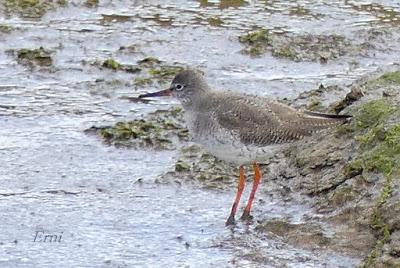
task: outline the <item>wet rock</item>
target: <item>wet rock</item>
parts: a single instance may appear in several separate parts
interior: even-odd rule
[[[98,61],[94,62],[92,65],[98,66],[116,71],[124,71],[130,73],[138,73],[142,71],[142,69],[140,66],[136,65],[128,64],[124,64],[120,63],[116,60],[112,58],[111,58],[99,63]]]
[[[177,63],[172,64],[168,64],[156,58],[152,57],[146,57],[133,64],[123,64],[112,58],[107,59],[103,61],[95,61],[90,64],[101,68],[106,68],[115,71],[123,71],[129,73],[135,74],[135,77],[133,79],[133,85],[142,87],[148,85],[164,84],[170,82],[173,77],[178,73],[184,69],[184,67]]]
[[[317,14],[313,13],[310,9],[305,8],[301,6],[295,6],[297,7],[292,7],[288,10],[290,16],[297,16],[303,18],[318,18],[323,16],[321,14]]]
[[[51,52],[47,50],[42,47],[41,47],[37,49],[21,49],[17,51],[16,52],[17,60],[20,64],[31,65],[47,66],[51,66],[52,64]]]
[[[186,171],[190,170],[190,166],[187,164],[181,161],[178,161],[175,165],[175,171],[179,172]]]
[[[98,6],[99,2],[98,0],[86,0],[85,2],[85,6],[90,7],[94,7]]]
[[[364,96],[364,94],[361,87],[357,86],[356,87],[352,87],[350,92],[348,93],[344,99],[338,102],[333,104],[333,110],[337,113],[341,112],[341,111],[354,102],[358,100],[362,97]]]
[[[121,68],[121,64],[116,61],[117,60],[111,59],[107,59],[109,60],[105,60],[102,65],[103,67],[115,70],[117,70]]]
[[[168,172],[160,176],[159,181],[166,182],[180,182],[184,181],[187,183],[194,183],[208,189],[226,189],[235,185],[238,175],[238,167],[230,166],[223,162],[208,154],[197,145],[188,143],[179,150],[179,157],[175,165],[175,169]]]
[[[104,142],[108,144],[120,147],[126,147],[141,148],[145,147],[159,150],[172,149],[176,149],[178,141],[188,141],[188,131],[183,125],[182,110],[179,108],[174,108],[169,110],[159,110],[151,114],[145,119],[139,119],[127,122],[119,122],[112,126],[104,126],[98,127],[94,126],[84,132],[89,133],[94,133],[101,136]]]
[[[133,44],[131,45],[125,46],[121,46],[119,49],[120,52],[130,53],[134,53],[138,51],[138,45]]]
[[[386,245],[385,245],[384,249],[383,249],[385,253],[381,258],[377,260],[377,264],[378,268],[380,264],[381,267],[399,267],[400,265],[400,231],[394,231],[396,232],[392,233],[390,242]]]
[[[272,40],[271,35],[269,31],[265,29],[261,29],[257,31],[253,31],[241,36],[239,36],[239,41],[243,44],[245,44],[246,48],[242,51],[252,56],[257,56],[261,55],[267,51],[267,47],[271,45]]]
[[[134,78],[134,83],[136,86],[140,86],[152,84],[156,83],[160,84],[164,84],[169,82],[175,75],[184,69],[180,64],[173,64],[175,65],[168,64],[156,58],[152,57],[147,57],[137,62],[139,66],[144,70],[141,75]]]
[[[217,17],[210,17],[212,18],[208,18],[207,21],[209,24],[210,25],[216,27],[221,26],[223,24],[223,20],[221,18]]]
[[[149,67],[150,67],[161,64],[162,61],[161,61],[158,59],[154,57],[146,57],[138,61],[138,64],[142,66]]]
[[[363,258],[362,267],[383,267],[394,264],[391,247],[392,241],[398,242],[391,234],[399,230],[400,221],[399,208],[400,147],[400,94],[393,91],[389,94],[382,96],[382,92],[386,92],[390,89],[400,89],[400,85],[397,80],[397,72],[385,74],[362,84],[362,91],[355,85],[352,90],[340,104],[331,108],[337,107],[345,113],[353,114],[353,120],[348,124],[338,127],[336,131],[331,131],[321,134],[290,147],[284,153],[284,159],[271,175],[280,178],[285,177],[289,169],[297,176],[291,176],[289,180],[274,180],[273,182],[280,185],[290,183],[291,201],[300,202],[292,193],[300,192],[304,195],[312,196],[311,203],[315,211],[319,213],[320,221],[329,224],[334,224],[334,233],[332,243],[326,245],[328,249]],[[322,91],[315,91],[314,96],[323,99],[325,95],[331,93]],[[300,107],[306,105],[301,99],[305,96],[300,96],[300,100],[294,100]],[[289,225],[282,229],[290,230],[294,226]],[[269,174],[267,168],[264,174]],[[284,237],[287,233],[281,232]]]
[[[156,83],[161,84],[165,83],[169,81],[179,72],[184,69],[182,66],[176,63],[174,64],[168,64],[156,58],[152,57],[147,57],[134,64],[123,64],[112,58],[110,58],[101,62],[97,61],[92,63],[92,65],[117,71],[125,71],[125,72],[137,74],[134,80],[134,85],[141,86]]]
[[[317,247],[325,247],[330,243],[331,239],[325,235],[323,229],[317,224],[308,223],[294,224],[288,222],[283,220],[271,220],[269,221],[263,221],[256,226],[255,230],[259,232],[268,232],[286,240],[290,244],[298,246],[302,248],[306,248],[311,249]]]
[[[361,47],[352,43],[344,37],[336,34],[328,35],[314,35],[310,34],[302,35],[298,35],[290,33],[275,33],[265,29],[250,32],[239,37],[239,41],[246,46],[243,52],[252,56],[259,56],[267,52],[271,52],[273,56],[288,59],[295,61],[314,61],[324,63],[326,63],[330,60],[339,58],[345,55],[357,55],[363,52]]]

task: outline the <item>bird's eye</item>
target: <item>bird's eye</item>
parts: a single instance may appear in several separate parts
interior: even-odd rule
[[[175,88],[177,91],[181,91],[184,87],[183,85],[179,84],[178,83],[175,87]]]

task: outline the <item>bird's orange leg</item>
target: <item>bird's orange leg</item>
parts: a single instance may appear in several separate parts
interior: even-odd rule
[[[242,215],[241,219],[243,220],[247,220],[251,218],[250,213],[253,201],[259,184],[261,180],[261,174],[260,169],[258,163],[254,162],[253,166],[254,170],[254,179],[252,188],[247,205]]]
[[[239,171],[239,179],[236,197],[234,203],[233,203],[230,215],[226,222],[226,226],[231,225],[233,225],[235,222],[235,216],[241,197],[245,184],[244,166],[240,166]]]

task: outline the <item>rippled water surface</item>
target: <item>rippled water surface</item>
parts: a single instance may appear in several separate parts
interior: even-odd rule
[[[351,257],[294,248],[272,237],[258,237],[252,227],[239,225],[235,230],[226,229],[224,223],[236,189],[225,191],[209,190],[190,184],[158,184],[156,178],[174,167],[177,152],[123,149],[107,146],[94,136],[84,134],[84,130],[94,125],[108,125],[118,121],[142,117],[152,111],[174,105],[177,101],[165,99],[148,104],[128,102],[124,97],[137,95],[153,88],[146,86],[138,86],[133,83],[136,74],[114,71],[99,67],[96,63],[112,57],[122,64],[135,64],[137,60],[151,56],[172,64],[197,67],[203,70],[212,86],[256,94],[280,97],[292,97],[305,90],[324,85],[338,84],[343,86],[380,67],[399,63],[399,46],[400,4],[395,1],[252,1],[100,1],[97,7],[89,7],[82,1],[71,1],[65,6],[50,10],[40,18],[27,18],[0,7],[0,25],[12,26],[11,32],[0,32],[0,208],[2,220],[0,231],[0,267],[166,267],[260,267],[260,263],[268,267],[351,267],[361,260]],[[311,34],[341,34],[355,44],[372,42],[365,54],[345,56],[327,63],[296,61],[274,57],[269,53],[257,58],[241,53],[243,45],[238,42],[238,36],[261,27],[276,33]],[[287,217],[299,222],[311,208],[297,206],[288,206],[263,194],[264,202],[255,205],[254,217]],[[53,64],[51,68],[19,64],[14,53],[18,49],[41,47],[51,50]],[[50,234],[62,234],[62,242],[55,244],[33,242],[36,232],[42,230]],[[218,17],[223,23],[212,27],[209,19]],[[255,257],[255,248],[263,252],[262,257]]]

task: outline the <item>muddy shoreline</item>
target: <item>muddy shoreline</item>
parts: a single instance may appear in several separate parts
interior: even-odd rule
[[[227,1],[90,0],[78,1],[9,0],[0,3],[0,212],[0,266],[9,267],[89,267],[261,267],[397,267],[399,254],[398,191],[398,87],[400,5],[392,1],[354,3],[350,2]],[[249,224],[239,222],[235,229],[225,228],[224,224],[232,202],[237,180],[237,167],[231,167],[212,157],[191,142],[182,118],[182,111],[175,100],[163,98],[153,102],[137,99],[140,94],[164,88],[178,71],[189,66],[202,70],[213,88],[273,97],[300,109],[346,113],[355,116],[352,123],[285,150],[263,166],[264,180],[254,207],[254,220]],[[58,236],[62,233],[62,242],[55,244],[33,242],[37,231]],[[250,184],[253,170],[246,168]]]

